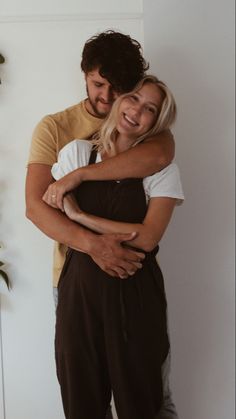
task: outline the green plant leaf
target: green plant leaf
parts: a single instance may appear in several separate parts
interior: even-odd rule
[[[5,61],[5,59],[1,53],[0,55],[0,64],[4,63]]]
[[[4,271],[0,269],[0,274],[3,278],[3,279],[5,282],[9,290],[10,288],[10,282],[8,276]]]

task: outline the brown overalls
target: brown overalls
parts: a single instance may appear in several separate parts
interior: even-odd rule
[[[110,402],[112,390],[119,419],[155,419],[162,404],[162,380],[161,367],[169,351],[166,315],[166,301],[162,274],[155,258],[157,250],[147,253],[142,267],[131,277],[125,280],[113,278],[101,270],[87,254],[69,249],[59,282],[56,328],[55,349],[58,379],[61,387],[62,398],[66,419],[104,419]],[[147,208],[142,179],[129,179],[118,182],[114,181],[95,181],[85,182],[76,189],[75,195],[81,208],[88,213],[118,221],[133,223],[141,223],[145,216]],[[92,151],[89,164],[96,160],[96,152]]]

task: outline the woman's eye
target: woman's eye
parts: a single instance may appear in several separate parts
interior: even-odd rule
[[[103,85],[102,84],[97,82],[95,82],[95,86],[99,88]]]
[[[155,109],[151,107],[146,107],[146,110],[151,113],[154,114],[155,114]]]

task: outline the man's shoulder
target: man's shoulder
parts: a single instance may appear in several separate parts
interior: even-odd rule
[[[46,115],[44,118],[45,119],[50,119],[56,122],[57,123],[61,121],[68,120],[75,118],[77,119],[81,114],[84,110],[84,102],[86,101],[82,101],[80,102],[55,113]]]

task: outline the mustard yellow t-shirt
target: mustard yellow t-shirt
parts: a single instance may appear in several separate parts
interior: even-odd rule
[[[78,104],[68,108],[61,112],[52,115],[48,115],[43,118],[36,127],[33,133],[29,157],[28,164],[35,163],[46,164],[52,166],[57,161],[58,153],[66,144],[75,139],[88,138],[98,130],[102,124],[102,120],[93,116],[87,112],[84,100]],[[59,278],[64,262],[67,248],[65,245],[55,242],[53,261],[53,285],[57,286]]]

